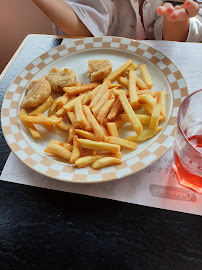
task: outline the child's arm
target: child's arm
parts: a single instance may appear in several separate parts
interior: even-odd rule
[[[69,35],[76,36],[92,36],[92,34],[77,16],[73,10],[68,4],[63,1],[65,0],[32,0],[49,18],[54,24],[64,32]]]
[[[176,5],[175,7],[170,3],[164,3],[164,5],[157,8],[157,14],[161,16],[163,16],[163,39],[166,40],[182,41],[186,41],[188,35],[189,29],[189,20],[191,17],[195,17],[198,13],[199,9],[199,7],[198,3],[197,3],[192,0],[186,0],[184,4],[179,6]]]

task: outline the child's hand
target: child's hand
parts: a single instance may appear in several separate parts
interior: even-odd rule
[[[199,4],[192,0],[186,0],[184,4],[180,5],[176,5],[175,7],[170,3],[165,3],[157,8],[157,14],[161,16],[164,16],[168,21],[172,22],[179,21],[183,21],[188,19],[189,18],[194,17],[198,14],[199,8]]]

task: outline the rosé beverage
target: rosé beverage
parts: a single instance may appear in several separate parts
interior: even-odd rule
[[[177,154],[175,150],[174,153],[174,162],[173,166],[178,177],[180,184],[194,189],[200,193],[202,193],[202,180],[201,176],[195,175],[194,168],[194,161],[190,160],[190,168],[188,168],[184,167]],[[191,143],[196,149],[198,151],[202,153],[202,135],[195,135],[188,139]],[[202,171],[202,168],[198,168],[201,169]],[[193,167],[192,165],[193,163]]]
[[[173,163],[173,167],[177,175],[180,184],[193,189],[202,194],[202,89],[191,94],[184,100],[180,106],[178,114],[177,124],[175,138],[174,152]]]

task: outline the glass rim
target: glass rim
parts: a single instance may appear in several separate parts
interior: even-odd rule
[[[188,95],[182,102],[180,105],[177,118],[177,125],[179,129],[180,132],[183,136],[186,141],[191,147],[192,148],[198,153],[201,155],[202,155],[200,151],[199,151],[193,146],[185,135],[181,128],[180,124],[179,123],[180,120],[179,120],[182,109],[184,105],[190,97],[198,93],[198,92],[202,92],[202,89],[198,89],[200,90],[197,90]]]

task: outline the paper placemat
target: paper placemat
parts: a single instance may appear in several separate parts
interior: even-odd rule
[[[189,189],[182,187],[178,184],[177,178],[172,168],[173,149],[170,149],[166,154],[157,161],[143,170],[137,173],[119,180],[104,183],[90,184],[74,184],[52,179],[37,173],[26,166],[12,153],[10,155],[8,159],[1,175],[0,180],[5,180],[11,182],[62,191],[67,192],[87,195],[97,197],[111,199],[136,204],[164,209],[200,215],[202,215],[202,196]],[[166,55],[178,66],[186,80],[188,87],[190,93],[201,88],[202,82],[202,64],[199,55],[202,55],[202,44],[190,43],[182,43],[162,41],[142,41],[162,52]],[[63,43],[67,41],[65,39]]]

